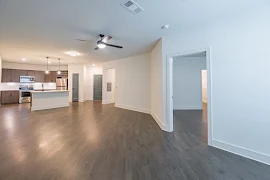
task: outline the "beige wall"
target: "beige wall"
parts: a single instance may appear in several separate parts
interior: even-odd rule
[[[207,103],[208,100],[207,95],[207,70],[202,70],[202,101],[205,103]]]
[[[150,101],[151,93],[151,58],[149,53],[144,54],[113,61],[110,61],[103,64],[103,69],[104,73],[107,69],[115,69],[115,80],[116,84],[115,95],[115,106],[118,107],[147,113],[151,113],[151,105]],[[103,75],[103,100],[105,100],[106,91],[106,83],[107,81]]]
[[[0,56],[0,84],[2,80],[2,58]]]
[[[163,116],[165,115],[163,111],[164,106],[166,105],[165,102],[163,94],[163,78],[162,74],[164,70],[163,68],[167,68],[162,60],[163,56],[162,47],[162,40],[160,40],[152,51],[151,54],[151,94],[150,92],[151,98],[151,113],[154,118],[159,125],[163,130],[168,130],[168,126],[167,124],[163,122],[164,118]]]

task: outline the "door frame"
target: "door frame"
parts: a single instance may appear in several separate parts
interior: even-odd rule
[[[212,74],[211,53],[211,47],[208,47],[204,48],[182,52],[167,54],[166,60],[167,70],[166,77],[167,75],[166,96],[166,105],[167,103],[166,112],[166,118],[169,123],[169,131],[172,132],[173,130],[173,58],[179,56],[183,56],[195,54],[203,52],[206,52],[207,81],[207,85],[208,105],[207,115],[208,117],[207,121],[208,125],[208,145],[212,145],[213,135],[213,123],[212,116],[213,118],[212,109]]]
[[[74,76],[73,75],[76,75],[74,74],[78,75],[78,101],[77,102],[81,101],[80,100],[79,96],[80,98],[79,88],[79,84],[80,86],[79,81],[80,77],[79,73],[72,73],[72,97],[72,102],[76,102],[77,101],[73,101],[73,84]]]
[[[103,103],[103,92],[104,94],[103,89],[103,76],[104,78],[103,74],[93,74],[93,101],[102,101]],[[101,93],[102,91],[101,100],[95,100],[95,95],[94,97],[95,89],[95,78],[94,77],[97,76],[102,76],[101,80],[102,78],[102,84],[101,82],[102,86],[101,85],[102,88]]]

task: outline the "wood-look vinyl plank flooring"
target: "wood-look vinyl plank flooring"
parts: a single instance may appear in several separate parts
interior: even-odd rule
[[[207,125],[205,111],[174,111],[174,133],[169,133],[162,131],[150,115],[132,111],[116,108],[112,105],[103,105],[97,101],[88,101],[83,103],[72,103],[70,107],[64,108],[31,112],[28,104],[14,105],[5,105],[0,107],[0,180],[51,180],[55,179],[68,180],[176,180],[270,180],[270,167],[266,165],[217,149],[207,146]]]

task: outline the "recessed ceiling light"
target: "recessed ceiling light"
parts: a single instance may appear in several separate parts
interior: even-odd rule
[[[94,67],[97,65],[93,64],[91,65]]]
[[[24,61],[27,59],[23,58],[20,60]]]
[[[80,55],[80,53],[76,52],[66,52],[66,54],[71,55],[69,56],[75,57]]]

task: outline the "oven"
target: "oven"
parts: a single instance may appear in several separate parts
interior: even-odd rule
[[[20,85],[19,88],[20,91],[19,96],[19,103],[30,103],[31,101],[31,92],[34,88],[33,89],[33,85]]]
[[[26,90],[27,91],[21,90],[20,92],[19,103],[30,103],[31,101],[31,92]]]

